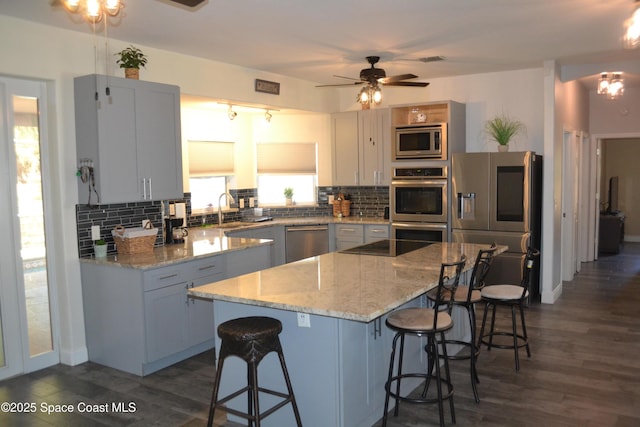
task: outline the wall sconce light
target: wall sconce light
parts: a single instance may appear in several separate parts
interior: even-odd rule
[[[233,105],[229,105],[228,112],[228,116],[229,120],[233,120],[236,118],[237,114],[237,112],[233,111],[232,106]]]
[[[272,114],[268,111],[270,110],[266,110],[265,113],[265,120],[269,123],[270,123],[272,118]]]
[[[630,18],[625,21],[625,33],[623,37],[623,43],[624,47],[630,49],[637,48],[640,44],[640,0],[634,0],[633,12]]]
[[[622,72],[612,72],[614,73],[603,72],[600,77],[598,81],[597,94],[606,96],[610,99],[615,99],[623,95],[624,91],[624,81],[622,78]]]

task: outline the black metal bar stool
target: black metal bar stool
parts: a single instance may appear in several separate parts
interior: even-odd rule
[[[223,408],[229,413],[247,419],[250,427],[255,423],[256,427],[260,426],[261,420],[287,404],[291,402],[297,426],[302,426],[279,338],[279,334],[282,330],[282,325],[279,320],[268,317],[245,317],[226,321],[218,326],[218,335],[222,339],[208,421],[208,426],[212,426],[216,408]],[[242,358],[247,364],[247,386],[221,399],[217,399],[225,359],[230,356],[236,356]],[[259,387],[258,382],[258,364],[269,352],[277,352],[287,387],[287,393],[280,392]],[[259,392],[271,394],[284,399],[267,410],[260,412],[259,401]],[[247,391],[247,413],[223,406],[225,403],[239,396]]]
[[[529,288],[532,270],[536,259],[540,254],[539,250],[532,248],[528,248],[524,261],[521,284],[510,284],[488,285],[481,291],[481,296],[485,306],[479,338],[478,348],[483,344],[487,345],[489,351],[494,347],[504,349],[514,349],[516,371],[520,370],[519,353],[519,348],[526,347],[527,356],[531,358],[531,353],[527,333],[524,312],[525,304],[529,295]],[[511,331],[499,331],[495,329],[496,306],[505,306],[511,308],[511,320],[512,326]],[[492,341],[497,336],[506,336],[512,339],[512,344],[497,344]],[[485,328],[488,311],[492,308],[492,317],[489,332],[485,334]],[[520,311],[520,317],[522,333],[518,333],[516,309]]]
[[[496,249],[496,245],[494,242],[489,249],[482,249],[478,252],[471,275],[468,286],[459,286],[454,295],[446,289],[441,296],[445,302],[450,303],[454,306],[458,306],[466,310],[468,316],[470,328],[470,340],[466,341],[450,339],[444,341],[445,344],[462,346],[468,349],[468,353],[462,350],[456,354],[446,353],[449,360],[470,360],[470,372],[472,389],[476,403],[480,402],[477,387],[479,380],[476,368],[476,362],[480,348],[476,344],[476,317],[475,304],[481,301],[481,290],[485,285],[484,280],[489,271]],[[427,298],[431,301],[435,303],[437,289],[434,289],[427,293]],[[441,353],[440,358],[445,357]]]
[[[390,396],[395,399],[394,417],[398,415],[400,400],[412,403],[438,403],[440,421],[440,425],[444,427],[444,400],[449,400],[452,423],[455,423],[455,418],[453,398],[453,387],[450,376],[446,347],[443,345],[444,367],[444,376],[441,372],[439,361],[438,337],[441,342],[445,340],[444,333],[454,326],[450,315],[451,299],[447,302],[441,297],[445,291],[455,293],[459,282],[461,273],[467,258],[463,255],[459,261],[452,263],[443,263],[441,267],[439,281],[436,291],[434,308],[425,308],[415,307],[396,310],[387,316],[386,325],[396,331],[393,341],[388,378],[385,387],[386,392],[382,427],[386,426]],[[427,371],[418,373],[403,373],[402,369],[405,337],[407,334],[417,336],[427,336],[427,342],[426,349],[429,354]],[[422,393],[419,397],[414,397],[410,394],[401,396],[401,381],[406,378],[421,378],[426,381]],[[427,397],[429,385],[432,378],[436,381],[436,397]],[[394,372],[395,354],[400,340],[398,366],[396,376]],[[453,274],[450,278],[446,273],[452,270]],[[446,310],[439,309],[446,305]],[[447,386],[443,392],[443,384]],[[435,376],[433,372],[435,367]]]

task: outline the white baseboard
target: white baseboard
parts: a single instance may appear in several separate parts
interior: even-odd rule
[[[75,366],[88,361],[88,351],[86,346],[81,348],[70,351],[64,351],[64,350],[60,352],[60,359],[61,363],[66,365]]]
[[[561,282],[551,291],[543,291],[541,295],[541,302],[545,304],[553,304],[558,300],[562,293],[562,282]]]
[[[634,235],[627,235],[625,234],[624,238],[624,242],[640,242],[640,236]]]

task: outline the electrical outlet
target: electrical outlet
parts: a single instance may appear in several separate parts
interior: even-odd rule
[[[244,198],[240,198],[239,201],[239,208],[242,209],[244,208],[245,204]]]
[[[307,313],[297,313],[297,317],[298,327],[305,327],[310,328],[310,315]]]
[[[252,208],[255,206],[255,201],[254,197],[250,197],[249,200],[249,207]]]
[[[334,195],[328,195],[328,204],[333,205],[334,201]]]
[[[91,230],[91,239],[94,241],[99,240],[101,239],[100,230],[100,225],[92,225]]]

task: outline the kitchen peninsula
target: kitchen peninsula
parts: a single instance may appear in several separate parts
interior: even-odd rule
[[[436,243],[396,256],[374,256],[355,253],[335,252],[189,289],[188,293],[194,297],[214,300],[215,327],[228,319],[249,316],[269,316],[279,319],[284,326],[280,337],[304,426],[372,426],[382,415],[384,389],[393,334],[384,324],[387,313],[399,307],[424,306],[424,292],[437,285],[441,263],[457,261],[463,254],[467,256],[466,272],[471,269],[478,251],[487,245]],[[246,366],[239,360],[231,359],[225,363],[220,394],[225,395],[242,387],[246,378]],[[276,357],[272,353],[260,363],[260,385],[269,388],[282,388],[281,376]],[[405,369],[427,369],[422,340],[407,338],[405,353]],[[263,421],[265,426],[290,425],[293,419],[292,411],[282,408]],[[402,388],[411,389],[418,384],[405,381]],[[241,398],[229,403],[241,405],[247,401]],[[269,407],[271,402],[265,397],[264,407]],[[499,246],[498,253],[504,252],[507,247]],[[216,335],[216,348],[221,343]]]

